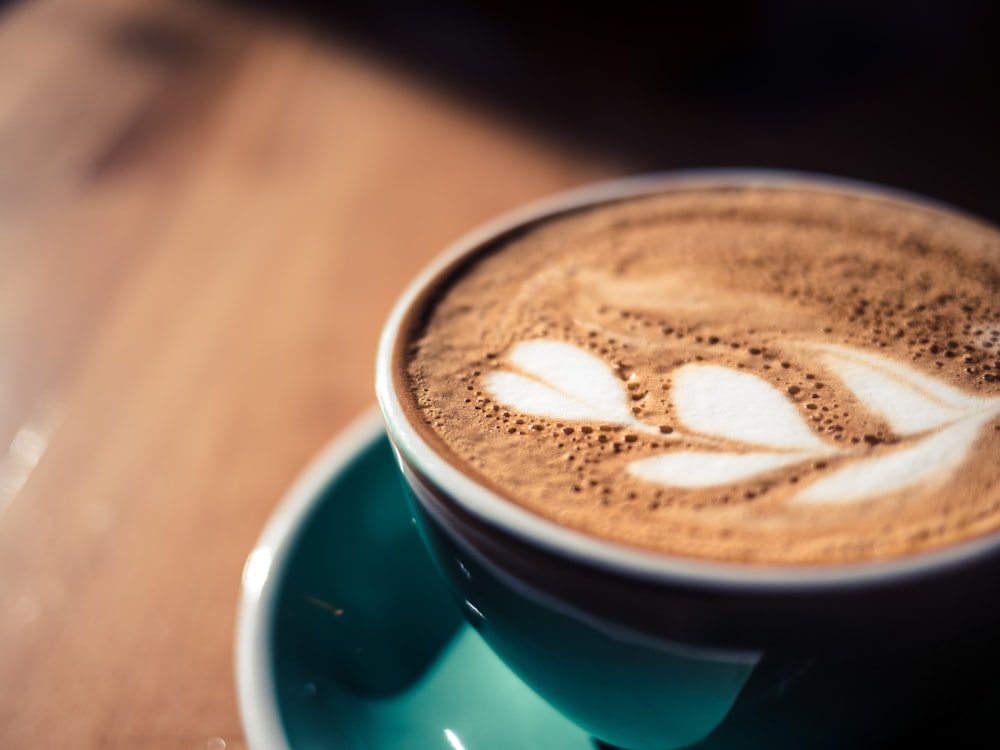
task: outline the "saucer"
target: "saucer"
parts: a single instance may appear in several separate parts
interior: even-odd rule
[[[377,411],[368,412],[319,454],[285,495],[245,564],[237,636],[236,671],[239,706],[248,746],[253,750],[361,750],[510,750],[595,750],[589,737],[541,700],[502,664],[466,623],[424,550],[410,515],[390,446]],[[934,747],[994,745],[1000,737],[994,717],[1000,713],[999,688],[962,714],[921,735]]]
[[[286,494],[245,564],[237,640],[237,683],[240,712],[250,750],[360,749],[527,750],[594,750],[589,737],[544,703],[502,664],[466,623],[422,546],[408,509],[388,440],[376,411],[365,415],[319,454]]]

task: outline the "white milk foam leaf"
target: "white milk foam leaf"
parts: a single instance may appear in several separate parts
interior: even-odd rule
[[[821,348],[821,359],[869,409],[883,417],[897,435],[912,435],[943,426],[982,406],[987,402],[970,398],[941,382],[927,377],[912,368],[884,358],[854,350],[831,346]]]
[[[628,468],[630,474],[644,480],[681,488],[702,488],[733,483],[794,464],[810,458],[810,454],[783,453],[750,453],[746,454],[698,452],[678,452],[632,462]]]
[[[812,483],[797,494],[793,501],[798,504],[825,504],[854,502],[905,489],[919,484],[942,483],[965,460],[983,425],[984,419],[971,418],[956,423],[906,448],[875,458],[852,462],[827,477]]]
[[[576,400],[548,385],[526,376],[504,371],[497,371],[487,375],[486,386],[497,400],[523,413],[550,418],[583,421],[605,419],[605,411],[597,406]]]
[[[627,393],[618,378],[604,361],[572,345],[554,341],[538,340],[518,344],[510,354],[509,360],[527,375],[498,371],[489,374],[486,380],[487,387],[496,399],[522,412],[559,419],[576,420],[594,420],[619,424],[633,424],[635,420],[629,409]]]
[[[679,417],[684,424],[701,433],[757,446],[780,450],[824,452],[829,447],[816,435],[800,415],[793,404],[779,391],[763,380],[753,375],[714,365],[684,365],[674,373],[673,395]]]

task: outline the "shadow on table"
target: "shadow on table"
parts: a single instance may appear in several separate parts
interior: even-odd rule
[[[714,0],[651,3],[632,0],[597,6],[574,5],[572,12],[540,4],[530,11],[496,0],[473,4],[442,0],[408,3],[386,0],[355,4],[300,0],[290,3],[245,0],[241,4],[294,19],[342,39],[345,35],[468,97],[580,147],[611,158],[630,171],[725,165],[805,169],[844,175],[895,185],[959,204],[995,220],[1000,219],[1000,156],[995,135],[1000,129],[1000,55],[993,37],[1000,15],[997,4],[966,0],[798,2]]]

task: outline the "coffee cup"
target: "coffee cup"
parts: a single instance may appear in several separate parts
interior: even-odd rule
[[[1000,658],[1000,480],[995,455],[1000,442],[1000,231],[956,210],[896,190],[828,177],[774,172],[708,171],[625,179],[588,187],[521,209],[476,231],[451,247],[403,295],[383,332],[377,362],[377,395],[422,537],[465,614],[490,646],[535,691],[605,745],[625,749],[874,747],[945,721],[994,685]]]

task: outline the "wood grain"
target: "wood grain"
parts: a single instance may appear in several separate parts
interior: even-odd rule
[[[529,199],[615,171],[615,166],[572,151],[446,94],[408,71],[375,59],[334,36],[256,15],[245,8],[191,2],[30,0],[0,14],[0,733],[0,748],[244,748],[234,694],[232,647],[240,575],[245,557],[285,488],[317,449],[371,401],[375,338],[391,303],[410,277],[449,240],[490,216]]]

